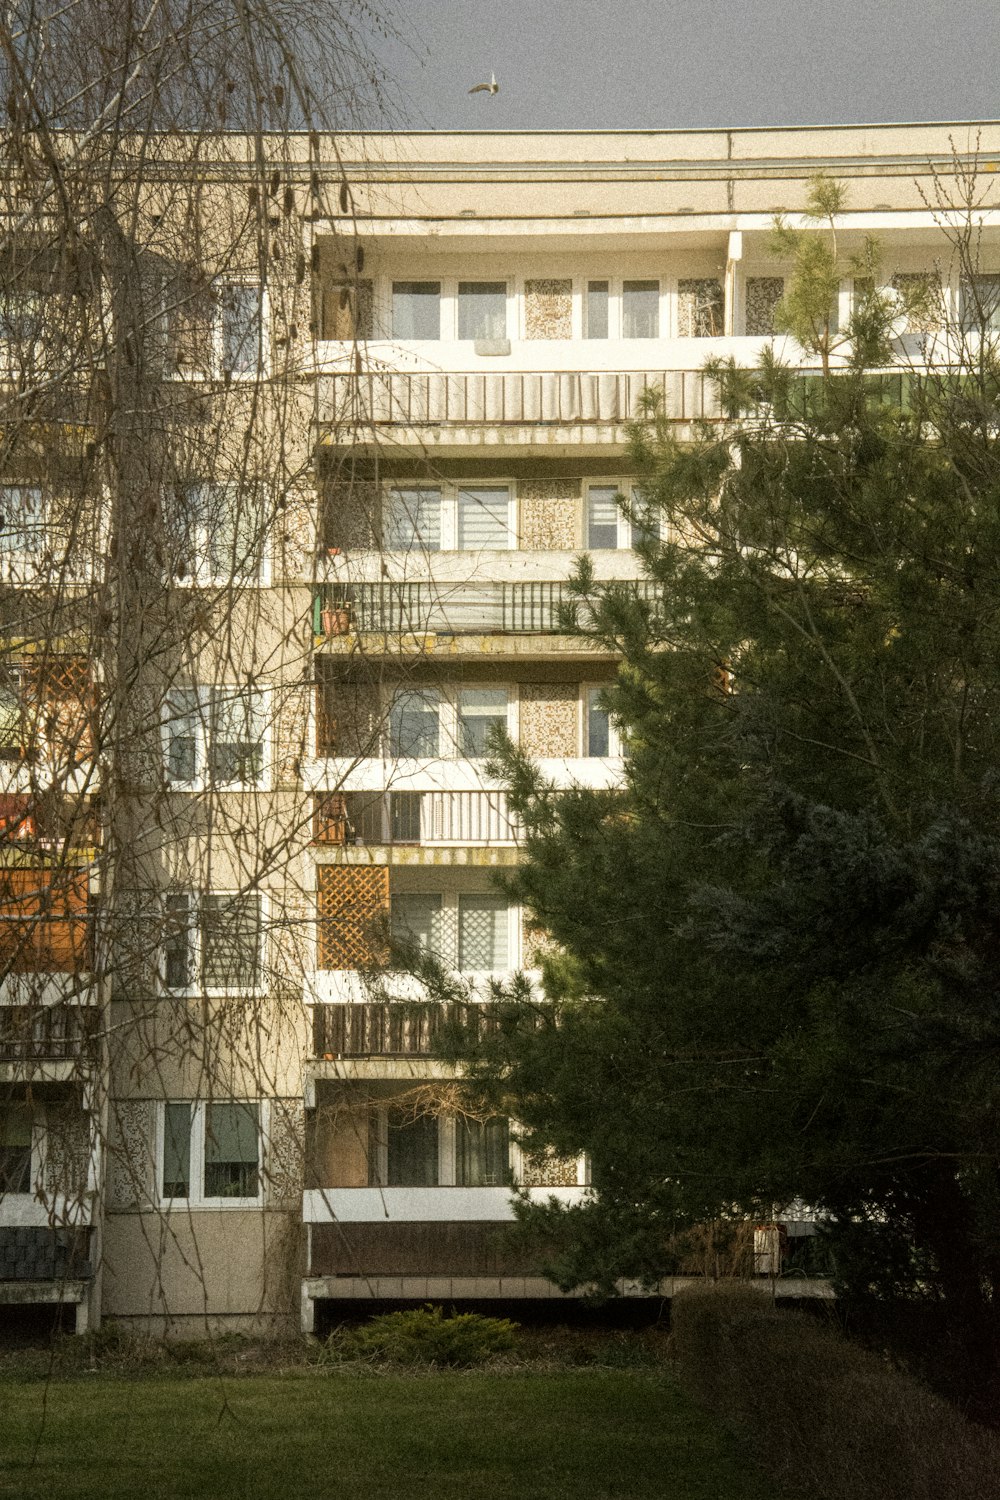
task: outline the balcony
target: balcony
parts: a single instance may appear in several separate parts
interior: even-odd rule
[[[314,822],[314,843],[328,847],[379,846],[402,848],[430,845],[468,845],[473,846],[514,845],[518,834],[508,812],[506,792],[435,790],[427,791],[352,792],[345,795],[335,792],[318,798]],[[334,784],[341,784],[335,773]]]
[[[0,1004],[0,1081],[65,1081],[77,1078],[95,1062],[99,1014],[94,1006],[74,1004]]]
[[[345,643],[354,635],[368,634],[424,636],[429,635],[576,635],[580,627],[582,603],[573,596],[566,580],[505,583],[447,583],[429,581],[325,585],[314,595],[313,626],[317,642],[328,647]],[[644,578],[628,582],[638,597],[654,604],[659,596],[658,584]]]

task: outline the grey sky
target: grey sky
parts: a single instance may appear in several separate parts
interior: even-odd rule
[[[1000,7],[992,0],[732,0],[410,0],[399,24],[404,38],[378,45],[397,92],[390,113],[367,123],[441,129],[638,128],[996,118],[1000,113]],[[488,80],[493,70],[502,88],[496,97],[466,93],[471,84]]]

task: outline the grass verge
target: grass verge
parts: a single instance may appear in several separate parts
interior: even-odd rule
[[[68,1380],[0,1381],[0,1494],[31,1500],[57,1495],[82,1500],[186,1500],[191,1497],[231,1500],[337,1496],[339,1500],[399,1500],[433,1493],[437,1500],[641,1500],[668,1495],[676,1500],[773,1500],[773,1486],[746,1465],[737,1445],[684,1397],[667,1371],[594,1369],[542,1373],[500,1372],[353,1375],[339,1371],[299,1371],[286,1375],[186,1378],[96,1375]]]

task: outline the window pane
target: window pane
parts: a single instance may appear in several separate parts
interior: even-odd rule
[[[504,896],[464,895],[459,897],[459,968],[464,971],[473,970],[501,970],[508,968],[508,906]]]
[[[509,522],[509,491],[505,488],[484,488],[460,491],[458,497],[458,546],[459,550],[508,549],[511,541]]]
[[[421,954],[442,955],[443,916],[442,899],[439,894],[407,894],[393,894],[391,905],[391,934],[394,941],[417,948]]]
[[[395,696],[390,712],[389,733],[390,741],[389,753],[393,756],[424,758],[440,755],[440,695],[433,689],[402,691]]]
[[[168,696],[166,705],[167,775],[172,782],[187,783],[195,781],[199,773],[198,760],[198,742],[203,733],[200,697],[197,689],[175,689]]]
[[[473,758],[483,757],[488,753],[487,742],[493,730],[507,728],[507,690],[503,688],[475,689],[468,688],[460,690],[458,697],[459,747],[461,755]]]
[[[384,529],[384,545],[391,550],[409,550],[415,546],[430,551],[440,550],[441,512],[441,490],[424,488],[419,489],[392,489],[385,495]]]
[[[421,835],[421,792],[391,792],[390,797],[390,835],[393,843],[419,843]]]
[[[204,1175],[204,1194],[206,1198],[257,1197],[259,1189],[259,1110],[257,1104],[213,1104],[206,1107],[206,1123]]]
[[[509,1127],[506,1118],[498,1117],[483,1121],[459,1117],[456,1121],[456,1184],[462,1186],[503,1186],[509,1179]]]
[[[27,727],[24,710],[24,680],[17,669],[7,668],[3,673],[3,679],[0,683],[0,761],[20,760],[27,752]]]
[[[394,338],[436,340],[440,338],[440,282],[394,282],[392,297],[392,331]]]
[[[206,895],[201,898],[202,979],[206,989],[236,990],[257,988],[260,977],[260,903],[258,895],[234,896]]]
[[[709,277],[681,279],[678,283],[679,332],[682,337],[711,337],[722,336],[724,329],[724,295],[722,283],[718,278]]]
[[[610,719],[607,709],[602,706],[602,689],[590,689],[588,695],[588,740],[587,755],[598,757],[606,757],[610,755]]]
[[[7,1105],[0,1107],[0,1193],[28,1193],[31,1189],[31,1115],[26,1105]]]
[[[388,1126],[388,1141],[387,1186],[425,1187],[438,1186],[438,1118],[429,1114],[413,1120],[398,1121],[390,1118]]]
[[[586,338],[591,339],[607,339],[609,330],[609,283],[605,281],[590,281],[588,285],[586,311]]]
[[[262,550],[263,513],[261,493],[254,485],[210,483],[193,483],[177,487],[167,523],[175,551],[173,571],[177,577],[205,582],[253,575],[259,568]]]
[[[163,1158],[162,1193],[163,1198],[188,1198],[190,1194],[191,1105],[187,1103],[168,1103],[165,1108]]]
[[[261,695],[253,690],[216,690],[212,695],[209,751],[210,773],[213,781],[232,784],[254,784],[262,779],[264,768],[264,715]]]
[[[260,365],[262,326],[261,305],[261,290],[257,285],[234,283],[223,287],[221,303],[223,370],[236,374],[256,373]]]
[[[623,328],[622,333],[624,338],[657,338],[659,333],[659,281],[626,281],[623,285]]]
[[[632,495],[633,518],[630,525],[630,542],[633,547],[659,538],[659,518],[655,508],[646,501],[641,491],[633,490]]]
[[[503,339],[506,335],[506,282],[460,282],[458,288],[458,338],[464,340],[480,339],[487,340]]]
[[[171,989],[189,989],[193,979],[191,959],[192,941],[191,918],[191,897],[181,894],[168,896],[165,905],[164,939],[163,944],[164,953],[165,985]]]
[[[43,551],[45,538],[42,491],[34,486],[3,485],[0,489],[0,549],[7,552],[30,556],[38,555]]]
[[[1000,274],[978,274],[963,282],[961,290],[961,310],[962,326],[969,331],[1000,332]]]
[[[619,492],[616,487],[589,487],[588,492],[587,545],[590,550],[605,550],[617,548],[619,511],[616,498]]]

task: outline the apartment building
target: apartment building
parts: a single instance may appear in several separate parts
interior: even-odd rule
[[[535,977],[544,937],[494,880],[518,859],[517,826],[485,763],[491,731],[501,725],[558,786],[614,786],[624,775],[623,747],[601,697],[616,661],[573,627],[566,583],[583,551],[599,577],[648,589],[634,542],[654,528],[629,473],[627,426],[649,388],[661,388],[679,436],[720,416],[706,359],[760,360],[788,272],[768,249],[773,214],[796,215],[819,169],[845,183],[849,207],[837,229],[846,268],[835,315],[846,324],[855,290],[847,260],[870,232],[882,240],[886,285],[930,278],[952,323],[1000,325],[1000,214],[976,207],[980,276],[959,284],[940,194],[957,196],[953,151],[985,181],[1000,159],[1000,124],[691,132],[441,133],[272,142],[262,188],[251,154],[226,137],[196,162],[165,156],[132,224],[160,311],[142,318],[157,424],[111,435],[101,397],[130,317],[107,245],[90,273],[89,294],[112,309],[100,355],[55,387],[55,411],[38,418],[24,350],[43,360],[52,298],[80,293],[52,274],[44,232],[25,274],[12,246],[5,316],[10,424],[19,424],[0,484],[4,682],[0,684],[0,839],[4,972],[0,999],[0,1302],[73,1306],[78,1328],[103,1315],[157,1330],[323,1325],[342,1307],[372,1301],[514,1302],[562,1295],[504,1241],[512,1183],[571,1204],[589,1191],[586,1161],[528,1158],[512,1121],[470,1114],[436,1043],[443,1017],[409,973],[385,967],[393,936],[435,955],[479,987],[520,969]],[[948,358],[944,336],[931,324],[898,330],[903,366]],[[208,245],[196,276],[187,253],[193,191]],[[803,355],[778,337],[779,349],[809,374]],[[240,229],[247,203],[260,233]]]

